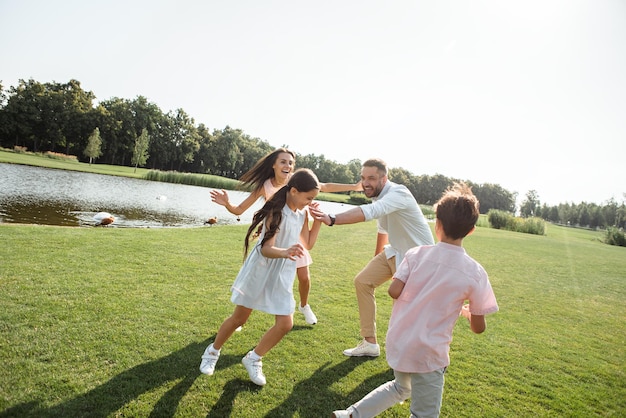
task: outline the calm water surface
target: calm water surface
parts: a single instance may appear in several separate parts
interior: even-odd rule
[[[210,188],[158,182],[121,177],[0,163],[0,223],[19,223],[70,226],[94,226],[94,214],[103,211],[115,216],[115,221],[110,227],[201,227],[210,217],[217,217],[218,224],[250,223],[254,211],[261,207],[263,201],[258,201],[240,217],[240,221],[221,206],[210,201]],[[350,205],[325,202],[320,202],[322,210],[338,213],[350,209]],[[231,202],[235,205],[245,199],[248,193],[236,191],[228,191]]]

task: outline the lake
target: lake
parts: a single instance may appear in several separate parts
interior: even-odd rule
[[[263,201],[259,200],[239,218],[210,200],[210,188],[78,172],[4,163],[0,163],[0,223],[16,223],[70,226],[95,226],[94,214],[102,211],[110,213],[116,221],[108,227],[152,228],[157,227],[203,227],[209,218],[217,217],[217,225],[250,223],[254,212],[262,206]],[[322,210],[334,213],[343,212],[353,206],[329,202],[319,202]],[[231,203],[237,204],[247,197],[248,192],[228,191]]]

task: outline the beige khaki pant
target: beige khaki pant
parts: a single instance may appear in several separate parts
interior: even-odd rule
[[[375,289],[379,286],[392,278],[396,271],[395,257],[387,259],[384,250],[372,259],[354,279],[360,319],[360,333],[363,338],[376,337],[376,308]]]

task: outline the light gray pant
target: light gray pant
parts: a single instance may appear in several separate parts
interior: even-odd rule
[[[427,373],[406,373],[394,371],[395,380],[383,384],[346,410],[351,413],[353,418],[369,418],[374,417],[397,403],[402,402],[411,397],[410,418],[439,417],[443,392],[445,368]]]

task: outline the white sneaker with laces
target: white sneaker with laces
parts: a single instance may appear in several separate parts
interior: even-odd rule
[[[364,338],[355,348],[347,349],[343,351],[343,354],[347,356],[353,356],[358,357],[363,356],[378,357],[380,354],[380,348],[379,344],[368,343]]]
[[[303,307],[298,308],[301,313],[305,316],[305,320],[307,324],[313,325],[317,323],[317,318],[316,316],[311,309],[309,304],[308,304]]]
[[[264,375],[262,369],[262,360],[254,360],[249,357],[249,353],[241,360],[246,369],[252,382],[260,386],[266,385],[266,379]]]
[[[202,358],[201,363],[199,368],[201,373],[208,375],[213,375],[217,361],[219,358],[219,353],[211,352],[210,349],[212,346],[212,344],[205,349],[204,353],[201,358]]]
[[[332,412],[332,418],[351,418],[352,415],[351,414],[348,410],[337,410]]]

